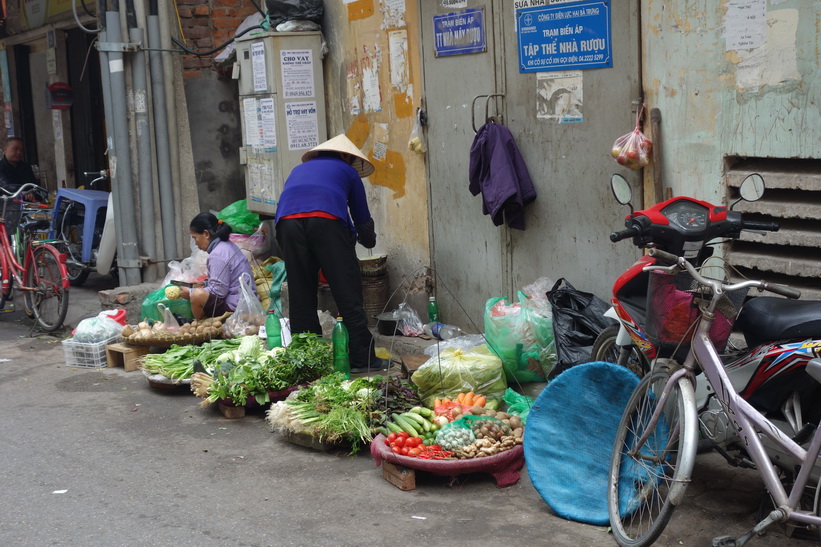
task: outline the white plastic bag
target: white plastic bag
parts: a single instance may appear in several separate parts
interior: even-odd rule
[[[162,286],[170,285],[172,281],[182,281],[188,283],[193,283],[203,280],[207,274],[207,265],[208,253],[199,249],[191,237],[190,241],[191,255],[181,261],[170,261],[168,264],[168,271],[164,279]]]
[[[259,331],[259,328],[265,324],[266,316],[261,304],[257,296],[254,280],[247,274],[243,274],[240,278],[240,295],[236,310],[225,322],[222,330],[229,336],[257,335]]]
[[[105,311],[99,313],[96,317],[83,319],[78,325],[74,333],[74,340],[83,343],[98,343],[120,335],[124,326],[110,317],[110,312]]]

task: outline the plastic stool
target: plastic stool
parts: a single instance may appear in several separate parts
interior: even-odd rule
[[[107,208],[109,193],[97,190],[87,190],[60,188],[57,192],[54,207],[54,212],[49,239],[56,239],[58,231],[58,214],[63,200],[70,200],[82,204],[84,208],[84,220],[82,236],[82,242],[81,261],[85,263],[90,262],[92,253],[94,234],[98,211]]]

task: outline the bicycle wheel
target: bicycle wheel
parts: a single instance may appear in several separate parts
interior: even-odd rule
[[[61,327],[66,316],[68,305],[68,291],[63,287],[59,256],[55,249],[45,246],[38,246],[33,249],[33,260],[24,273],[24,282],[27,287],[35,287],[36,291],[26,291],[25,304],[34,314],[36,320],[43,330],[50,332],[57,330]]]
[[[634,344],[627,347],[617,346],[616,341],[619,330],[619,325],[611,325],[604,329],[597,337],[592,348],[591,355],[591,360],[608,362],[620,365],[635,373],[641,378],[649,371],[649,367],[644,356]]]
[[[697,420],[692,386],[688,380],[682,379],[672,386],[656,424],[649,423],[670,377],[667,372],[654,372],[643,379],[631,396],[618,427],[611,460],[608,493],[608,509],[614,537],[619,545],[635,547],[650,545],[657,539],[667,525],[674,509],[681,502],[693,467],[697,438]],[[644,433],[648,438],[642,446],[637,444]]]

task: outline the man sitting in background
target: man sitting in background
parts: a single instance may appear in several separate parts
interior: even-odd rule
[[[16,192],[23,184],[30,183],[38,184],[38,180],[35,177],[31,165],[23,160],[24,152],[24,147],[22,139],[18,137],[9,137],[5,142],[3,148],[4,156],[0,161],[0,187],[11,193]],[[35,198],[33,193],[28,193],[24,198],[32,202]]]

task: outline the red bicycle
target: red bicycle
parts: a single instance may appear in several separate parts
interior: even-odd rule
[[[16,192],[12,193],[0,189],[0,197],[3,201],[2,212],[0,218],[0,310],[11,297],[14,284],[23,294],[25,307],[44,331],[52,332],[62,327],[68,308],[68,291],[70,284],[66,263],[66,255],[61,253],[47,241],[41,241],[33,237],[34,232],[49,229],[48,220],[38,220],[20,216],[21,212],[16,206],[9,207],[9,203],[18,204],[17,197],[31,193],[45,193],[44,189],[30,182],[20,187]],[[19,223],[11,232],[19,232],[22,236],[19,255],[13,250],[7,221],[9,225]]]

